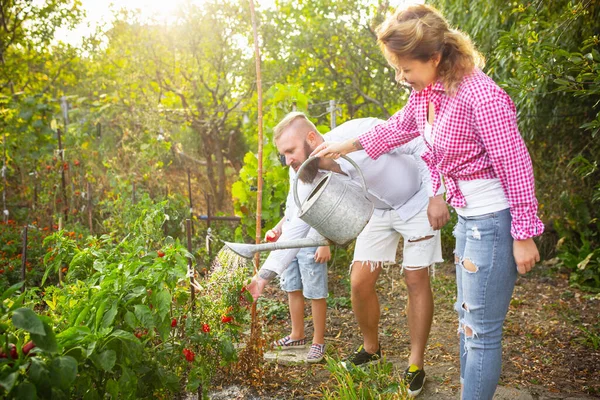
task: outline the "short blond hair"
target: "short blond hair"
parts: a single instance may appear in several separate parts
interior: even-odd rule
[[[315,133],[319,133],[316,127],[308,118],[303,112],[290,112],[274,127],[273,132],[273,139],[276,140],[290,127],[296,123],[301,130],[297,132],[306,135],[309,131],[314,131]]]
[[[463,78],[472,73],[475,68],[482,68],[484,64],[484,58],[475,48],[467,34],[451,28],[445,18],[433,7],[426,5],[414,5],[399,10],[384,21],[377,29],[377,39],[384,53],[393,65],[398,66],[398,58],[407,58],[419,60],[425,62],[431,59],[434,55],[439,54],[441,59],[437,69],[438,76],[445,88],[451,95],[455,93]]]

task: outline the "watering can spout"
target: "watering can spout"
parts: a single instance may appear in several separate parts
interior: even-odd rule
[[[226,242],[223,243],[231,250],[237,254],[245,258],[252,258],[255,253],[285,249],[324,246],[329,245],[332,243],[327,239],[321,236],[319,237],[311,237],[280,242],[257,244],[250,244]]]

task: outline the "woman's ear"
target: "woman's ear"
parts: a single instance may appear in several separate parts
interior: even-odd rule
[[[437,52],[431,57],[431,61],[433,62],[434,67],[436,67],[437,68],[441,60],[441,53]]]

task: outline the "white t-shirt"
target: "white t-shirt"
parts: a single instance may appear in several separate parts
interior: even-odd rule
[[[499,178],[492,179],[458,180],[458,187],[465,198],[466,207],[454,208],[458,214],[465,217],[481,215],[499,211],[510,208]],[[424,131],[424,139],[432,146],[434,140],[432,135],[433,127],[427,120]]]

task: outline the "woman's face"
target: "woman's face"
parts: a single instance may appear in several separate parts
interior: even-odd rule
[[[395,78],[397,82],[402,83],[404,82],[410,85],[415,91],[420,91],[437,80],[437,69],[440,59],[439,55],[436,55],[429,60],[424,62],[419,60],[407,58],[398,58],[396,57],[392,60],[386,53],[386,58],[388,62],[394,69],[396,73]]]

